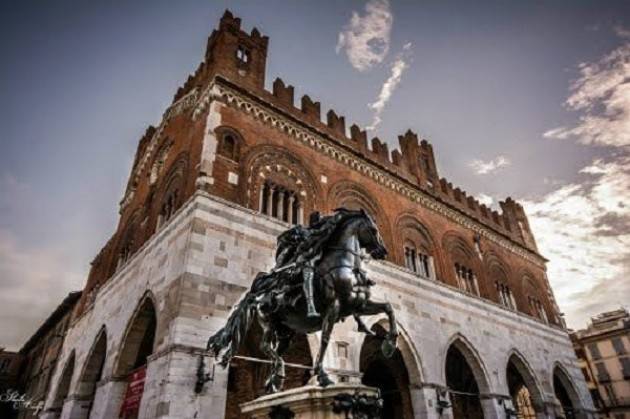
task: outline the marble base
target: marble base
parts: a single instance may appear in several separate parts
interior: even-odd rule
[[[346,415],[345,411],[334,412],[333,406],[336,398],[346,395],[357,395],[371,397],[378,397],[378,389],[357,384],[349,383],[341,383],[324,388],[313,385],[309,385],[260,397],[250,402],[245,403],[240,406],[244,417],[255,419],[340,419],[353,418],[352,414]]]

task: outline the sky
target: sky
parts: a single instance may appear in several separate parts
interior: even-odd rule
[[[266,86],[278,76],[296,87],[296,99],[304,93],[321,102],[323,114],[332,108],[352,123],[369,128],[369,133],[397,148],[397,136],[410,128],[433,144],[440,174],[491,206],[510,195],[524,204],[541,253],[549,259],[548,276],[569,327],[584,328],[590,316],[630,302],[630,46],[630,2],[620,0],[494,1],[276,1],[119,1],[9,1],[0,3],[0,128],[0,347],[17,350],[70,291],[82,289],[92,259],[115,230],[120,201],[138,140],[148,125],[156,125],[175,92],[202,59],[207,38],[227,7],[242,18],[246,31],[255,26],[270,38]]]

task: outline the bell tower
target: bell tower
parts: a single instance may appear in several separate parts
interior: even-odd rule
[[[254,90],[264,89],[268,41],[268,36],[262,36],[256,27],[249,34],[241,29],[241,19],[235,16],[227,9],[220,21],[219,28],[213,32],[209,38],[205,58],[206,62],[215,74],[219,74],[239,85]]]

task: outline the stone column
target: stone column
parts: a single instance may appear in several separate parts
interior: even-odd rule
[[[275,190],[274,186],[270,185],[268,185],[268,197],[267,202],[266,215],[271,216],[272,216],[273,212],[273,195]]]
[[[90,419],[105,419],[118,417],[123,398],[127,387],[127,381],[123,378],[108,377],[102,380],[98,383],[94,397],[90,415]]]
[[[437,394],[435,388],[428,386],[421,387],[415,386],[410,387],[410,394],[413,411],[413,419],[443,419],[447,416],[440,416],[437,409]]]
[[[277,209],[277,217],[279,220],[283,220],[284,213],[284,209],[285,191],[283,190],[279,190],[278,194]]]
[[[264,213],[263,202],[264,204],[264,195],[266,187],[266,183],[262,183],[260,187],[259,198],[259,202],[258,211],[262,213]]]
[[[290,194],[288,200],[288,210],[287,219],[290,224],[293,224],[293,206],[295,198],[293,194]]]
[[[303,215],[303,206],[302,202],[298,201],[297,216],[297,223],[299,224],[303,224],[304,220]]]
[[[484,395],[480,395],[480,400],[483,412],[485,418],[494,418],[501,419],[506,417],[505,412],[505,408],[503,405],[504,402],[502,401],[494,395]]]

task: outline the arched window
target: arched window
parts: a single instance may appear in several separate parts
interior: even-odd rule
[[[504,306],[512,310],[516,310],[516,304],[513,296],[510,287],[503,282],[495,281],[495,285],[499,299],[499,303]]]
[[[448,234],[443,241],[443,247],[447,249],[451,265],[453,270],[455,283],[457,287],[466,292],[475,295],[480,296],[480,292],[477,273],[478,265],[476,258],[476,254],[470,247],[463,238],[454,234]]]
[[[431,279],[435,278],[433,258],[433,250],[434,248],[433,241],[425,227],[413,216],[409,215],[405,215],[397,221],[396,226],[397,234],[402,240],[403,260],[405,267],[420,276]]]
[[[494,285],[496,292],[496,298],[498,303],[511,310],[517,310],[516,301],[514,297],[513,292],[509,284],[508,277],[505,268],[505,266],[495,255],[491,254],[486,258],[489,262],[489,267],[487,271],[490,281]]]
[[[458,262],[455,262],[454,266],[456,278],[458,283],[459,288],[467,292],[472,294],[479,295],[479,291],[477,279],[475,274],[473,270],[467,266]]]
[[[179,191],[175,189],[170,191],[163,201],[158,217],[157,228],[159,228],[167,222],[172,216],[175,212],[177,208],[178,197]]]
[[[242,190],[246,205],[250,208],[255,209],[266,215],[291,224],[301,224],[305,222],[304,215],[313,211],[319,194],[314,178],[303,163],[295,156],[282,149],[270,146],[262,146],[251,150],[244,163],[242,163],[243,177],[246,181],[242,183]]]
[[[219,141],[217,153],[221,156],[235,162],[239,161],[240,155],[240,147],[241,141],[239,135],[231,129],[224,128],[218,130],[218,135]]]
[[[164,225],[167,221],[171,219],[175,212],[178,210],[182,203],[182,189],[187,167],[187,157],[182,156],[172,165],[168,176],[162,184],[162,198],[159,205],[159,210],[157,219],[156,228],[159,228]]]
[[[120,269],[131,257],[135,250],[135,245],[137,225],[137,221],[138,217],[136,213],[130,217],[126,230],[122,238],[117,257],[116,266],[116,270]]]
[[[525,276],[523,280],[523,286],[524,292],[527,297],[527,301],[529,312],[529,314],[537,318],[546,323],[548,323],[548,318],[541,298],[533,278]]]

